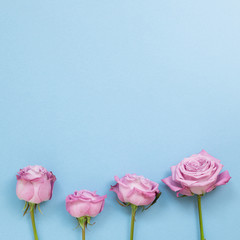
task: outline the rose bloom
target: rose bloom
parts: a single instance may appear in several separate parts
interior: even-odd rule
[[[97,192],[93,192],[86,190],[82,190],[80,191],[76,191],[72,194],[68,195],[66,198],[66,208],[69,213],[74,217],[79,218],[85,216],[94,217],[100,213],[103,209],[106,196],[108,195],[100,196],[95,193]]]
[[[162,180],[171,190],[177,192],[177,197],[179,194],[184,195],[190,196],[194,194],[201,195],[211,191],[218,186],[226,184],[231,178],[228,171],[225,171],[220,174],[221,169],[222,170],[223,166],[218,159],[215,158],[210,155],[203,149],[199,154],[195,154],[187,158],[185,158],[177,165],[171,167],[172,175]]]
[[[119,179],[116,175],[114,180],[118,183],[117,184],[111,187],[110,191],[114,191],[117,195],[120,200],[121,201],[125,203],[130,203],[137,206],[142,206],[151,204],[155,199],[158,193],[160,192],[158,188],[159,186],[160,185],[142,176],[139,176],[135,174],[126,174],[123,178]]]
[[[35,165],[37,166],[28,166],[22,169],[18,172],[17,179],[16,193],[18,197],[20,200],[24,200],[28,202],[38,204],[44,201],[50,200],[52,196],[53,186],[56,179],[52,172],[48,172],[46,169],[41,166]]]

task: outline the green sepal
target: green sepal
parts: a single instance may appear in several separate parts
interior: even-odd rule
[[[136,212],[138,208],[139,207],[133,204],[131,204],[131,206],[132,210],[135,214]]]
[[[89,225],[93,225],[96,223],[91,224],[90,219],[91,221],[91,217],[89,216],[82,216],[84,217],[76,218],[78,220],[79,226],[80,227],[83,229],[86,227],[87,227],[88,223]]]
[[[38,204],[27,202],[25,202],[25,207],[24,205],[23,212],[24,210],[23,217],[28,211],[29,209],[30,211],[30,212],[35,210],[37,205]]]
[[[26,200],[25,205],[23,209],[24,213],[23,214],[23,217],[27,212],[29,208],[29,204]]]
[[[23,211],[28,207],[28,203],[29,202],[25,201],[25,205],[24,206]]]
[[[30,212],[35,210],[36,209],[36,205],[38,204],[32,203],[28,202],[30,203],[28,203],[30,207]]]
[[[43,214],[40,208],[40,204],[37,204],[29,202],[26,201],[24,206],[23,211],[24,211],[23,216],[28,212],[29,209],[31,211],[29,212],[36,210],[37,207],[39,211],[42,215]]]
[[[130,205],[132,204],[130,203],[121,202],[118,198],[117,201],[121,206],[126,207]]]
[[[146,207],[147,206],[142,206],[142,211],[149,209],[151,206],[155,204],[161,195],[161,192],[157,193],[155,198],[153,202],[149,205]]]
[[[178,198],[183,198],[188,196],[186,195],[180,195],[182,196],[178,196]]]
[[[38,209],[41,214],[43,214],[40,208],[40,204],[37,204]]]
[[[191,192],[193,194],[191,196],[185,195],[178,196],[178,198],[189,197],[194,196],[198,196],[202,197],[206,194],[205,193],[201,194],[195,194]],[[214,188],[212,191],[215,190]]]

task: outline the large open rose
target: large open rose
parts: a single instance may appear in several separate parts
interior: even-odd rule
[[[228,171],[225,171],[220,174],[220,172],[223,167],[219,160],[215,158],[210,155],[203,149],[199,154],[194,154],[188,158],[184,158],[178,165],[171,167],[172,175],[162,180],[171,190],[177,192],[177,197],[179,194],[184,195],[190,196],[194,194],[201,195],[211,191],[218,186],[226,184],[231,178]]]

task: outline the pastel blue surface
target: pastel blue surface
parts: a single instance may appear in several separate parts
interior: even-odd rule
[[[122,176],[126,173],[137,173],[159,183],[163,193],[157,204],[145,212],[138,212],[136,217],[135,240],[157,239],[162,240],[190,239],[199,240],[197,207],[195,198],[177,198],[160,180],[170,175],[170,167],[185,158],[204,149],[222,162],[232,177],[230,182],[205,196],[202,203],[205,235],[207,240],[236,239],[240,236],[239,219],[240,213],[239,202],[240,164],[239,129],[240,117],[239,107],[240,99],[240,2],[236,0],[191,1],[167,0],[94,0],[90,1],[74,0],[12,1],[0,1],[0,144],[1,174],[0,185],[1,239],[33,239],[29,215],[22,217],[23,203],[15,195],[16,174],[19,169],[28,165],[39,164],[54,172],[57,178],[52,200],[41,205],[43,215],[37,213],[36,220],[40,240],[53,239],[81,239],[80,229],[74,229],[78,223],[65,211],[65,196],[77,189],[97,190],[99,195],[108,194],[103,212],[94,219],[96,224],[87,231],[86,240],[120,240],[129,239],[130,219],[130,210],[117,204],[115,194],[109,191],[110,185],[114,183],[114,175]]]

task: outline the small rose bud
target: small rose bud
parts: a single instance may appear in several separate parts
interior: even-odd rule
[[[102,196],[97,195],[96,192],[92,192],[87,190],[83,190],[79,191],[76,191],[72,194],[71,194],[66,197],[66,208],[69,213],[74,217],[79,218],[85,216],[91,217],[95,217],[97,215],[103,210],[105,199],[107,197],[106,195]]]

